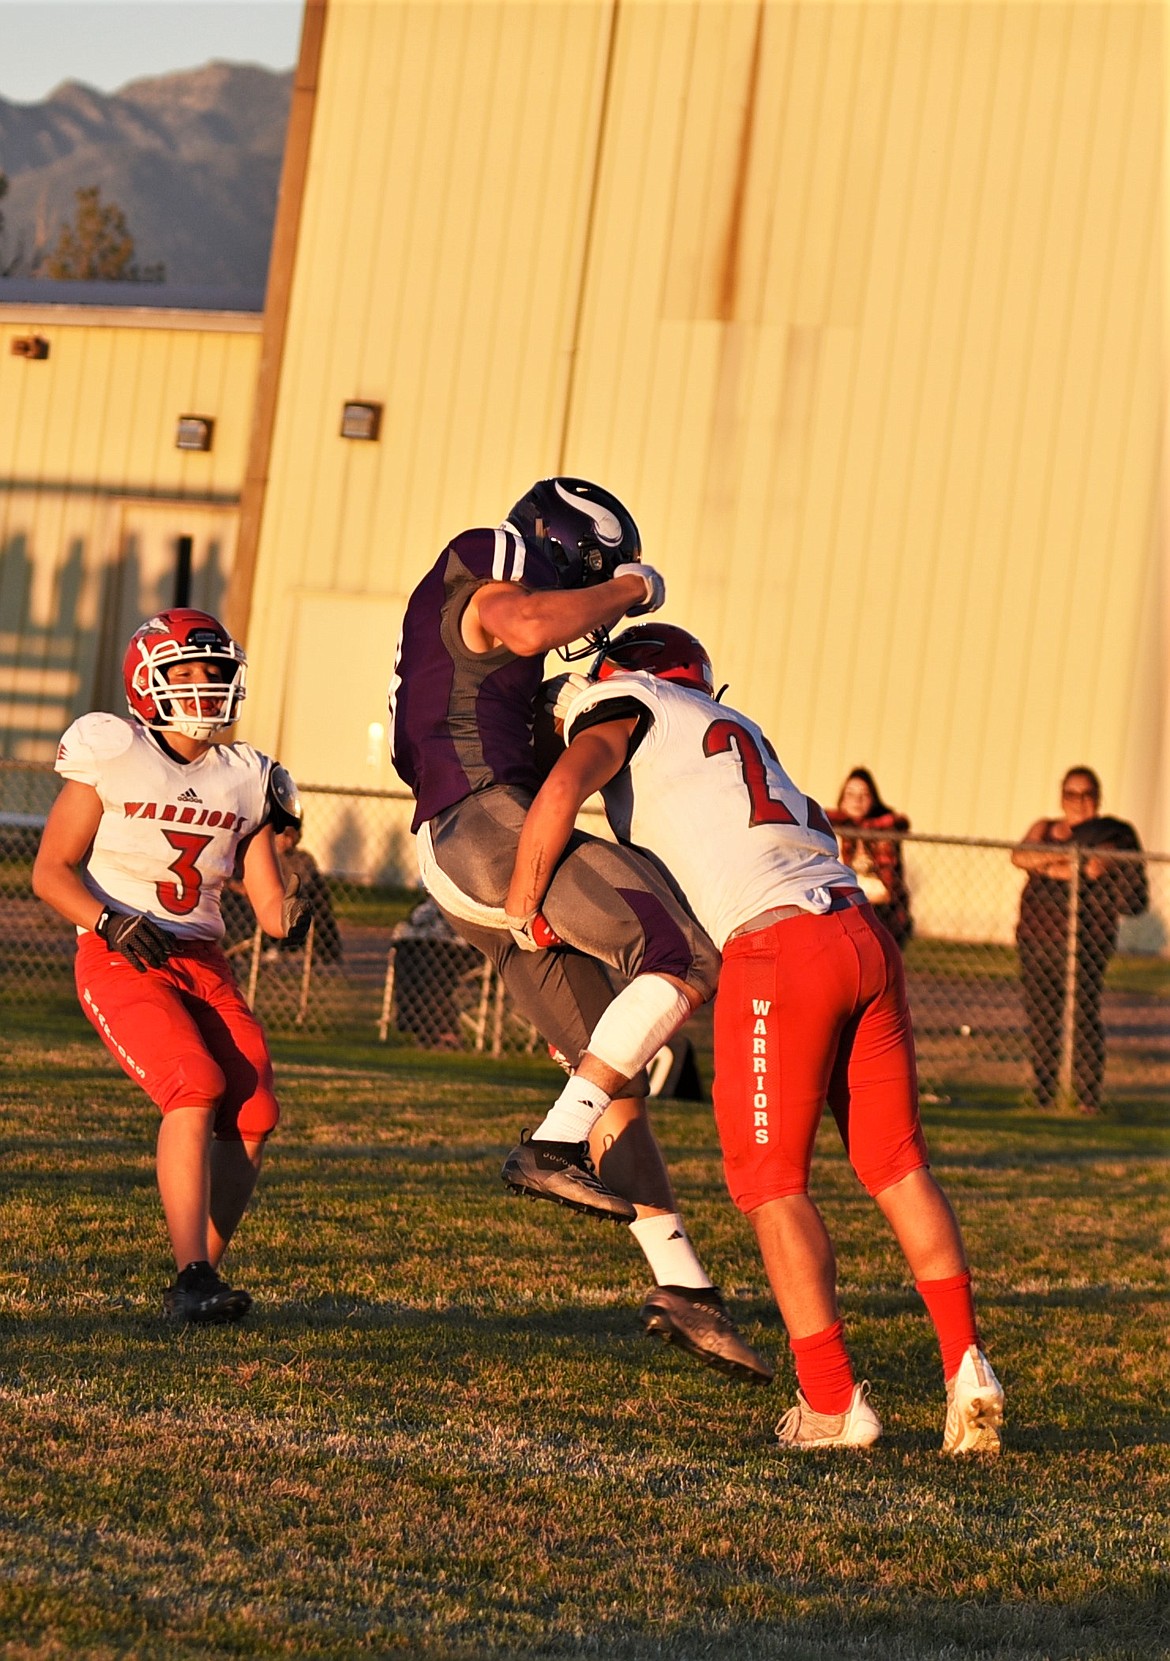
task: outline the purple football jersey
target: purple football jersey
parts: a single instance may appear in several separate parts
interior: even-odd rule
[[[516,786],[534,794],[541,782],[532,748],[533,704],[543,678],[543,656],[520,658],[502,646],[487,654],[472,654],[463,643],[460,619],[476,589],[491,581],[514,581],[534,590],[556,587],[556,571],[545,553],[510,527],[468,530],[455,537],[411,595],[405,612],[390,696],[390,737],[394,767],[418,800],[412,830],[471,794],[498,785]]]

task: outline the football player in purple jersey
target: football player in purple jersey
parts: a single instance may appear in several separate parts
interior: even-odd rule
[[[644,1325],[731,1376],[766,1384],[773,1371],[738,1335],[687,1236],[645,1108],[645,1065],[693,1011],[713,995],[720,956],[658,869],[634,850],[576,832],[536,915],[509,919],[504,904],[525,814],[543,779],[532,736],[546,652],[583,640],[591,653],[620,619],[657,611],[666,596],[660,573],[642,563],[639,531],[627,509],[613,494],[582,478],[556,477],[537,481],[499,527],[467,530],[453,539],[415,589],[406,608],[390,693],[392,754],[397,771],[417,799],[414,821],[422,882],[455,928],[495,964],[517,1006],[573,1070],[543,1122],[508,1155],[501,1177],[512,1190],[630,1225],[658,1283],[642,1306]]]

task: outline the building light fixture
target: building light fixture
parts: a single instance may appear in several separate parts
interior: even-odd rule
[[[343,438],[366,441],[378,441],[383,406],[381,403],[348,401],[343,406],[340,434]]]
[[[212,449],[214,418],[191,415],[181,415],[178,419],[175,442],[176,448],[186,451],[208,452]]]
[[[13,337],[11,344],[12,355],[32,360],[43,360],[48,358],[50,353],[50,342],[39,335]]]

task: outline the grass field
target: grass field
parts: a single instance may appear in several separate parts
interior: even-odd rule
[[[941,1389],[934,1341],[897,1256],[827,1133],[815,1182],[837,1240],[850,1342],[889,1432],[871,1453],[780,1456],[769,1430],[792,1396],[791,1368],[747,1226],[725,1199],[709,1107],[663,1103],[656,1118],[694,1235],[752,1338],[781,1365],[771,1391],[738,1388],[641,1336],[634,1314],[648,1280],[625,1232],[507,1197],[498,1162],[520,1127],[538,1117],[556,1076],[539,1063],[499,1065],[307,1042],[277,1045],[285,1123],[231,1267],[258,1300],[256,1316],[238,1328],[168,1331],[157,1313],[168,1262],[152,1171],[153,1109],[109,1064],[80,1019],[26,1016],[6,1046],[0,1079],[3,1192],[0,1280],[0,1651],[5,1656],[569,1657],[670,1658],[1160,1657],[1170,1653],[1165,1567],[1170,1470],[1166,1345],[1166,1119],[1148,1103],[1118,1103],[1105,1121],[1037,1116],[990,1090],[923,1107],[937,1166],[962,1218],[976,1260],[984,1334],[1009,1393],[1010,1442],[998,1465],[940,1460]]]

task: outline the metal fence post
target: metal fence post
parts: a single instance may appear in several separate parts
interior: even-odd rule
[[[485,958],[481,973],[480,993],[475,1021],[475,1051],[481,1052],[485,1049],[489,1003],[493,972],[493,966],[490,959]]]
[[[392,940],[389,947],[383,989],[382,1005],[378,1027],[379,1040],[384,1043],[388,1036],[394,994],[397,941]]]
[[[252,938],[250,957],[249,972],[245,996],[249,1009],[255,1009],[260,969],[263,932],[258,922]]]
[[[501,975],[497,975],[494,1000],[491,1055],[498,1059],[503,1053],[502,1047],[505,1009],[505,985]]]
[[[312,970],[315,929],[315,919],[311,918],[304,945],[299,1003],[295,1021],[297,1028],[303,1025],[308,1009]]]
[[[1074,1071],[1077,993],[1080,883],[1082,854],[1079,845],[1072,841],[1070,848],[1071,869],[1067,927],[1064,1000],[1062,1017],[1060,1062],[1058,1077],[1058,1096],[1067,1104],[1074,1096]]]

